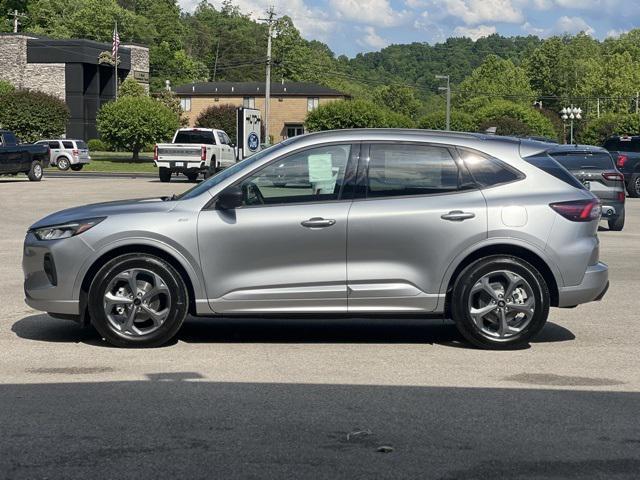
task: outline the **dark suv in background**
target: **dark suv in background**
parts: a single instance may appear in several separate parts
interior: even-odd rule
[[[604,144],[604,148],[610,152],[618,169],[624,176],[626,187],[630,197],[636,198],[640,197],[640,135],[630,136],[616,136],[609,137]]]
[[[602,203],[602,218],[607,221],[610,230],[619,231],[623,229],[625,221],[625,183],[623,175],[619,172],[610,153],[603,148],[584,145],[560,145],[548,150],[548,154],[569,171],[589,190],[599,198]]]

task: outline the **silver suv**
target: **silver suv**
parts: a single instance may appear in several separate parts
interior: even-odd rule
[[[81,171],[84,165],[90,163],[91,159],[87,145],[83,140],[63,139],[58,140],[42,140],[35,143],[37,144],[48,145],[50,150],[50,165],[57,166],[59,170],[65,171],[70,169],[74,171]]]
[[[25,239],[23,263],[27,304],[56,316],[91,322],[106,340],[118,346],[158,346],[175,336],[187,316],[335,314],[451,317],[465,338],[476,346],[499,349],[523,346],[544,327],[550,307],[570,307],[602,298],[608,286],[608,267],[599,261],[599,241],[596,233],[602,209],[597,198],[546,153],[550,144],[491,136],[411,130],[345,130],[295,137],[263,151],[215,175],[181,195],[92,205],[69,209],[44,218],[31,227]],[[305,182],[279,183],[277,173],[289,168],[306,176]]]

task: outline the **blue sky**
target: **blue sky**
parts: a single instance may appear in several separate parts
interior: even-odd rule
[[[427,42],[436,43],[453,36],[459,37],[464,36],[475,39],[496,32],[506,36],[533,34],[545,37],[555,34],[585,32],[599,39],[616,35],[640,26],[640,1],[636,0],[273,0],[234,0],[243,11],[258,17],[272,4],[278,13],[291,16],[305,38],[319,40],[328,44],[336,54],[345,54],[351,57],[360,52],[375,51],[393,43]],[[179,0],[181,5],[189,11],[199,0]],[[213,5],[220,5],[222,1],[212,0]]]

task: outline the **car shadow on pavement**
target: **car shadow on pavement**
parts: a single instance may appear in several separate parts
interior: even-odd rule
[[[435,344],[459,348],[471,348],[461,336],[451,321],[408,318],[248,318],[199,318],[189,317],[173,342],[201,343],[320,343],[405,344]],[[73,322],[51,318],[45,314],[27,316],[13,324],[12,330],[18,337],[29,340],[49,342],[78,343],[107,346],[92,327],[82,328]],[[546,343],[570,341],[575,339],[575,335],[565,327],[549,322],[532,343]]]

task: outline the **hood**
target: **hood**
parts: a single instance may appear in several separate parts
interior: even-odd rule
[[[175,207],[176,202],[170,201],[164,201],[160,198],[151,198],[106,202],[70,208],[49,215],[41,219],[32,225],[30,229],[62,224],[84,219],[99,217],[104,217],[122,214],[126,214],[145,213],[169,211]]]

